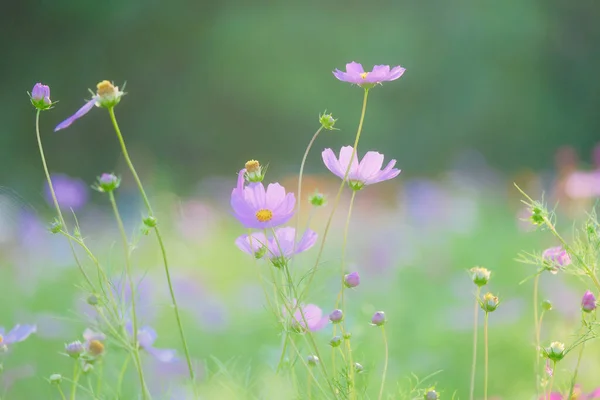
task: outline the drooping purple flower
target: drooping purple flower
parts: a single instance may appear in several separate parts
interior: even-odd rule
[[[23,341],[28,338],[31,334],[36,332],[37,328],[35,325],[24,325],[16,324],[6,335],[4,327],[0,327],[0,347],[5,349],[9,346],[15,343]]]
[[[46,85],[40,83],[36,83],[34,86],[30,95],[30,99],[33,106],[40,110],[45,110],[51,107],[52,103],[50,99],[50,88]]]
[[[275,230],[275,235],[265,238],[263,233],[257,232],[250,235],[243,235],[237,238],[235,243],[239,249],[258,258],[266,257],[271,260],[275,266],[282,267],[293,255],[298,254],[307,250],[314,246],[318,237],[317,233],[309,229],[307,229],[294,248],[294,241],[295,229],[291,227],[284,227]]]
[[[354,154],[351,164],[347,179],[350,187],[354,190],[360,190],[366,185],[374,184],[380,182],[391,179],[397,176],[401,171],[395,168],[396,160],[392,159],[382,171],[383,160],[384,162],[384,155],[375,151],[370,151],[365,154],[362,160],[358,163],[357,154]],[[339,160],[331,149],[327,148],[322,153],[322,158],[326,166],[332,173],[341,178],[344,179],[353,151],[353,146],[343,146],[340,151]]]
[[[355,84],[360,86],[369,88],[386,81],[392,81],[401,77],[405,71],[405,67],[397,66],[391,69],[389,65],[375,65],[372,71],[365,72],[362,65],[359,63],[353,62],[346,64],[346,72],[336,69],[333,73],[338,80]]]
[[[555,274],[562,268],[571,264],[571,259],[568,253],[561,246],[555,246],[547,249],[543,252],[542,257],[544,261],[548,266],[551,273]]]
[[[251,183],[244,187],[244,177],[246,170],[242,169],[239,173],[237,187],[232,191],[231,198],[231,205],[234,211],[236,217],[246,228],[261,229],[266,229],[278,226],[283,224],[290,220],[294,213],[295,201],[295,197],[293,193],[286,193],[285,189],[278,183],[269,184],[266,190],[262,183]]]
[[[97,93],[89,100],[74,114],[56,126],[54,130],[55,132],[69,127],[73,122],[87,114],[94,106],[107,108],[111,108],[117,105],[124,94],[124,92],[120,91],[118,87],[114,86],[111,82],[105,80],[97,84]]]
[[[160,349],[153,347],[153,345],[157,337],[155,330],[150,327],[146,326],[139,329],[137,336],[138,342],[140,347],[157,360],[164,363],[169,363],[177,360],[176,355],[176,351],[172,349]],[[128,327],[131,333],[131,326]]]
[[[87,203],[88,197],[88,187],[86,183],[79,179],[70,177],[64,174],[51,174],[51,180],[56,196],[58,202],[61,208],[77,210],[83,207]],[[45,196],[48,203],[52,205],[53,201],[48,184],[47,182],[45,185]]]
[[[594,295],[590,290],[586,291],[583,297],[582,298],[581,307],[584,312],[591,312],[596,309],[597,305],[596,303],[596,299]]]
[[[344,277],[344,285],[349,288],[357,287],[360,283],[360,278],[358,272],[351,272],[353,273],[346,274]]]
[[[300,305],[301,309],[297,306],[295,298],[290,308],[294,313],[294,319],[292,322],[292,328],[301,332],[306,330],[307,324],[310,331],[317,331],[325,327],[328,322],[328,317],[323,315],[322,310],[317,306],[313,304],[304,305]],[[287,310],[284,306],[283,311],[284,318],[287,314]]]

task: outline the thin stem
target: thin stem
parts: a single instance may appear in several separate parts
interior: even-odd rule
[[[97,374],[96,391],[99,398],[101,394],[102,385],[102,382],[104,370],[104,364],[105,363],[101,362],[100,363]]]
[[[154,225],[154,229],[159,245],[161,252],[171,300],[178,328],[185,355],[190,377],[194,392],[197,398],[197,389],[195,383],[195,374],[182,323],[171,279],[166,251],[158,225]],[[109,114],[119,141],[124,158],[135,180],[150,218],[154,216],[153,211],[140,179],[130,158],[129,154],[114,113],[114,108],[108,108]]]
[[[535,360],[534,367],[536,378],[536,398],[539,398],[539,392],[540,376],[539,372],[540,346],[540,322],[538,319],[538,291],[540,275],[539,273],[534,277],[533,296],[534,319],[535,333]]]
[[[335,308],[337,308],[341,300],[342,308],[345,311],[345,300],[344,295],[345,291],[344,276],[345,270],[346,252],[348,240],[348,235],[350,222],[354,203],[355,198],[357,192],[353,190],[350,202],[343,235],[342,252],[340,267],[341,277],[341,286],[340,291],[336,300]]]
[[[489,314],[486,310],[484,320],[484,400],[487,400],[488,391],[489,357],[488,334],[488,318]]]
[[[556,361],[553,361],[553,366],[552,370],[553,372],[550,381],[549,389],[547,395],[547,399],[550,400],[555,377],[556,373]]]
[[[39,125],[40,110],[38,108],[36,115],[36,133],[38,146],[43,167],[52,199],[61,224],[63,229],[68,233],[68,229],[59,205],[49,172],[46,161],[41,139]],[[91,280],[85,271],[77,256],[72,242],[69,239],[69,245],[76,263],[87,283],[93,291],[95,291],[95,287]]]
[[[580,367],[581,360],[584,352],[585,344],[585,340],[581,345],[581,347],[578,356],[576,367],[573,375],[572,382],[570,386],[569,395],[565,398],[567,399],[571,399],[573,394],[575,385],[577,380],[579,367]],[[582,315],[582,331],[585,324],[585,315]]]
[[[121,369],[118,379],[117,386],[117,391],[118,397],[122,395],[121,391],[122,387],[122,385],[130,358],[126,357]]]
[[[337,208],[352,165],[352,161],[356,155],[357,151],[357,147],[360,139],[365,115],[368,97],[368,89],[365,89],[361,114],[353,148],[352,154],[341,183],[334,201],[334,204],[331,212],[328,218],[321,241],[315,264],[310,274],[301,297],[303,298],[310,287],[319,265],[321,257],[322,256],[326,240],[335,212]]]
[[[379,394],[378,399],[381,400],[383,395],[384,388],[386,376],[387,375],[388,361],[389,353],[387,337],[385,331],[384,325],[381,325],[381,329],[384,343],[385,347],[385,357],[384,366]]]
[[[471,373],[470,394],[469,399],[472,400],[474,399],[475,378],[476,372],[477,351],[478,331],[478,326],[479,304],[479,300],[481,292],[481,287],[477,286],[476,298],[475,299],[474,313],[473,336],[473,347],[472,364]]]
[[[307,391],[309,400],[312,399],[312,374],[308,373],[307,376]]]
[[[79,371],[79,364],[77,360],[75,360],[74,363],[74,369],[73,374],[72,387],[70,396],[70,400],[75,400],[76,398],[76,392],[78,387]]]
[[[323,127],[321,126],[315,133],[309,143],[305,151],[301,164],[299,173],[297,193],[296,210],[296,220],[294,238],[293,244],[294,254],[296,247],[296,245],[298,230],[300,226],[300,218],[302,199],[302,181],[303,177],[304,169],[308,155],[313,145],[321,131],[322,131]]]
[[[108,194],[115,218],[117,222],[122,240],[124,250],[126,273],[126,280],[129,282],[131,303],[132,330],[133,352],[140,382],[143,398],[145,399],[149,398],[149,395],[144,376],[143,369],[139,353],[138,336],[138,323],[137,318],[135,285],[132,271],[130,249],[129,243],[122,219],[112,191],[109,191]]]
[[[62,400],[66,400],[66,397],[63,390],[62,389],[58,383],[57,385],[57,389],[59,392],[61,396],[61,398]]]

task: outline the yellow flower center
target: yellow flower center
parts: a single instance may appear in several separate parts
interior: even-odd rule
[[[271,210],[265,209],[261,209],[256,212],[256,217],[259,222],[267,222],[271,220],[273,216],[273,214]]]
[[[0,345],[4,342],[4,338],[1,334],[0,337]]]
[[[360,75],[362,79],[366,79],[366,78],[368,74],[368,72],[364,72],[360,74]]]
[[[101,355],[104,351],[104,344],[98,340],[91,340],[89,343],[88,348],[90,353],[95,356]]]
[[[114,85],[110,82],[106,80],[103,81],[97,84],[97,94],[100,96],[104,96],[114,94],[115,90],[115,89]]]
[[[256,172],[259,171],[260,167],[260,163],[256,160],[251,160],[247,162],[246,161],[245,167],[248,173]]]

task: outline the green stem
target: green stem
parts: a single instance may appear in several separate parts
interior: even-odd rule
[[[62,389],[58,383],[57,385],[57,389],[59,392],[61,396],[61,398],[62,400],[66,400],[66,397],[63,390]]]
[[[72,387],[70,396],[70,400],[75,400],[76,398],[76,393],[78,386],[78,380],[80,375],[79,372],[79,363],[76,359],[74,362],[74,369],[73,374]]]
[[[365,89],[361,114],[353,148],[352,154],[341,183],[334,201],[334,204],[331,212],[328,218],[321,240],[320,245],[315,264],[310,274],[301,297],[303,298],[310,287],[319,265],[323,252],[326,240],[335,212],[337,208],[352,165],[352,161],[356,155],[357,149],[361,134],[365,116],[368,97],[368,89]]]
[[[533,296],[534,318],[536,340],[535,345],[535,361],[534,365],[536,377],[536,398],[539,398],[539,391],[540,377],[539,370],[540,348],[540,333],[541,331],[540,322],[538,318],[538,291],[540,275],[538,272],[534,279]]]
[[[570,386],[569,395],[565,398],[567,399],[571,399],[573,395],[575,385],[577,380],[579,367],[580,367],[581,360],[583,355],[585,346],[585,342],[582,342],[580,350],[578,356],[576,367],[573,375],[572,382]],[[582,315],[582,331],[585,324],[585,315]]]
[[[549,400],[551,399],[551,395],[555,377],[556,373],[556,361],[553,361],[552,376],[550,382],[547,398]]]
[[[170,295],[173,308],[187,364],[192,385],[194,389],[194,394],[197,391],[195,383],[195,374],[183,327],[173,287],[171,279],[167,256],[163,240],[158,225],[154,225],[154,229],[159,245],[161,252]],[[140,179],[130,158],[129,154],[114,113],[114,108],[108,108],[109,114],[119,141],[124,158],[135,180],[150,218],[154,216],[151,206]]]
[[[132,271],[130,250],[129,243],[122,219],[112,191],[109,191],[108,194],[115,218],[117,222],[122,240],[124,250],[126,273],[125,279],[129,282],[131,303],[132,330],[133,354],[134,357],[142,391],[143,398],[147,400],[150,396],[146,384],[139,352],[138,336],[138,326],[136,306],[136,298],[135,285]]]
[[[97,373],[96,394],[97,392],[98,397],[100,397],[101,393],[102,386],[102,382],[104,369],[104,363],[102,362],[101,361],[98,369],[100,370]]]
[[[488,391],[489,357],[488,334],[488,318],[489,314],[486,310],[484,320],[484,400],[488,400]]]
[[[481,292],[481,287],[477,285],[477,290],[476,294],[474,310],[473,338],[473,347],[472,364],[471,373],[470,394],[469,399],[472,400],[474,399],[475,378],[476,372],[477,351],[478,333],[478,326],[479,304],[479,300]]]
[[[383,396],[384,387],[387,373],[388,363],[389,353],[387,337],[385,331],[384,325],[381,325],[381,329],[383,337],[383,339],[385,347],[385,357],[384,366],[379,394],[378,399],[381,400]]]
[[[64,218],[59,206],[53,185],[50,176],[46,161],[41,139],[39,125],[40,110],[38,108],[36,115],[36,133],[38,146],[43,167],[52,199],[61,224],[63,229],[68,233],[68,229]],[[69,240],[70,248],[76,263],[85,280],[92,290],[95,291],[95,287],[91,280],[85,271],[77,256],[72,242]]]
[[[126,357],[121,369],[118,379],[117,386],[117,395],[120,396],[122,395],[121,391],[122,389],[122,385],[130,358]]]

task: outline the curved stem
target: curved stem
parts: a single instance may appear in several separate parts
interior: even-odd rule
[[[489,313],[485,311],[484,324],[484,400],[487,400],[488,392],[488,378],[489,358],[488,335],[488,319]]]
[[[581,342],[581,347],[578,356],[576,367],[573,375],[572,382],[570,386],[569,394],[566,398],[566,399],[570,399],[572,398],[578,375],[578,371],[580,366],[581,360],[584,352],[585,344],[585,340],[582,344]],[[585,325],[585,315],[582,315],[582,330]]]
[[[353,148],[352,154],[341,183],[334,201],[334,204],[331,212],[328,218],[321,241],[315,264],[310,274],[301,297],[305,297],[304,296],[310,287],[319,265],[323,252],[327,236],[336,210],[338,205],[352,165],[352,160],[356,157],[357,149],[361,134],[366,111],[368,96],[368,89],[365,89],[361,114]]]
[[[386,335],[384,326],[382,324],[381,329],[382,333],[385,347],[385,359],[384,366],[379,394],[378,399],[381,400],[383,395],[384,388],[387,371],[388,365],[388,361],[389,353],[387,337]]]
[[[481,293],[481,287],[477,286],[476,298],[475,299],[474,313],[473,338],[473,349],[472,362],[471,375],[470,392],[469,399],[473,400],[474,396],[475,379],[476,371],[477,352],[478,330],[479,301]]]
[[[46,161],[41,139],[39,125],[40,110],[38,108],[36,115],[36,133],[38,146],[42,163],[49,189],[58,217],[63,229],[68,233],[68,229],[59,205],[49,172]],[[76,254],[72,241],[70,239],[69,242],[70,248],[76,263],[85,280],[92,290],[95,291],[95,287],[91,280],[85,271]]]
[[[120,396],[122,395],[121,391],[123,382],[129,361],[130,357],[126,357],[121,369],[118,379],[117,384],[117,395]]]
[[[136,295],[131,264],[130,248],[126,232],[115,199],[114,194],[111,190],[108,194],[115,218],[117,222],[122,240],[124,250],[126,274],[125,279],[129,282],[131,303],[132,331],[133,353],[142,391],[143,398],[147,399],[149,395],[144,376],[143,369],[139,353],[138,334],[138,326],[136,306]],[[125,298],[121,299],[124,303]]]
[[[59,392],[61,396],[61,398],[62,400],[66,400],[66,398],[63,390],[62,389],[58,383],[57,385],[57,389]]]
[[[540,326],[540,322],[538,318],[538,290],[540,275],[539,273],[534,277],[533,297],[534,319],[535,333],[536,337],[535,348],[535,361],[534,366],[536,378],[536,398],[539,398],[539,393],[540,377],[539,370],[540,348],[540,334],[541,330]]]
[[[185,355],[190,377],[194,392],[197,397],[197,389],[195,383],[195,374],[182,323],[171,279],[166,251],[158,225],[153,226],[161,252],[170,295],[173,308],[181,340]],[[111,120],[119,141],[124,158],[135,180],[150,218],[154,216],[151,206],[140,179],[131,160],[125,143],[116,119],[113,107],[108,109]]]

